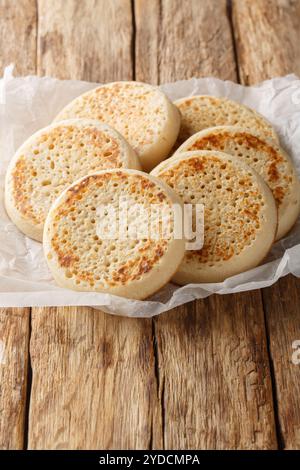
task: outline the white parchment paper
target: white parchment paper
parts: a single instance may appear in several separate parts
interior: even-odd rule
[[[107,312],[126,316],[151,317],[197,298],[203,298],[213,293],[224,294],[256,289],[269,286],[288,273],[300,277],[300,219],[286,238],[276,243],[263,265],[239,275],[234,276],[221,283],[207,284],[192,284],[179,288],[171,283],[147,301],[136,301],[99,293],[75,292],[57,287],[52,279],[43,256],[42,246],[19,232],[6,214],[3,203],[4,177],[9,160],[17,149],[33,132],[49,124],[58,112],[71,100],[80,94],[96,86],[96,84],[78,81],[63,81],[47,77],[42,78],[31,76],[14,79],[11,66],[5,69],[4,77],[0,82],[0,222],[0,306],[51,306],[84,305],[98,307]],[[205,94],[228,97],[252,107],[268,118],[273,124],[280,135],[281,143],[291,155],[300,174],[300,80],[294,75],[268,80],[255,87],[245,87],[234,83],[213,78],[192,79],[163,85],[162,88],[172,100],[197,94]]]

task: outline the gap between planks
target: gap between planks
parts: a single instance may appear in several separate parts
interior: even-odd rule
[[[31,359],[30,345],[32,329],[32,309],[30,306],[29,313],[29,322],[28,345],[28,357],[27,361],[28,361],[27,375],[26,394],[25,405],[24,428],[23,450],[27,450],[28,448],[29,426],[30,425],[29,421],[30,403],[31,396],[32,380],[32,373],[33,375]]]
[[[156,333],[155,317],[151,319],[152,327],[152,341],[154,364],[154,374],[156,383],[157,397],[157,404],[159,412],[159,415],[156,420],[152,415],[152,425],[149,446],[150,451],[158,448],[155,436],[157,434],[154,427],[160,425],[161,428],[157,435],[161,437],[162,449],[165,449],[165,420],[164,397],[164,382],[161,377],[160,370],[158,346],[158,341]],[[132,72],[133,80],[136,80],[136,27],[135,4],[135,0],[131,0],[132,24],[132,37],[131,41],[132,65]]]

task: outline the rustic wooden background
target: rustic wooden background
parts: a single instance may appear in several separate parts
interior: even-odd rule
[[[300,367],[292,364],[292,342],[300,337],[300,288],[298,279],[288,276],[270,288],[255,292],[224,296],[215,296],[183,306],[153,319],[142,320],[113,317],[88,308],[18,308],[0,310],[0,447],[4,449],[64,449],[116,448],[171,449],[207,448],[228,449],[253,449],[300,448]],[[102,82],[125,79],[135,79],[155,84],[198,76],[212,75],[250,85],[267,78],[292,72],[300,75],[300,0],[145,0],[0,0],[0,69],[11,62],[15,62],[17,75],[35,74]]]

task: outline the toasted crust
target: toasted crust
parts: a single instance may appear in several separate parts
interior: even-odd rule
[[[239,159],[217,151],[196,151],[177,154],[154,169],[152,173],[170,185],[182,198],[184,203],[204,205],[204,244],[202,250],[187,251],[183,261],[173,279],[180,284],[204,282],[220,282],[229,277],[252,268],[261,262],[268,252],[274,240],[277,227],[277,211],[275,201],[270,190],[261,177],[252,169]]]
[[[7,213],[20,230],[28,236],[42,242],[43,227],[47,213],[53,201],[66,187],[79,177],[104,168],[141,168],[138,158],[133,150],[121,135],[111,127],[96,120],[80,119],[74,119],[53,124],[39,131],[29,138],[18,150],[10,163],[6,176],[5,189],[5,201]]]
[[[270,123],[265,118],[255,111],[241,104],[223,97],[219,98],[207,95],[199,95],[185,98],[175,101],[175,104],[181,112],[181,127],[177,143],[177,147],[192,135],[206,128],[217,126],[230,126],[235,125],[258,132],[262,136],[266,138],[270,138],[277,143],[279,142],[278,136]]]
[[[277,240],[283,237],[291,228],[294,224],[299,214],[300,208],[300,192],[299,183],[294,166],[290,158],[282,148],[271,140],[266,140],[256,133],[234,126],[221,126],[204,130],[191,136],[188,140],[181,145],[177,152],[182,152],[200,150],[215,150],[224,152],[241,159],[257,171],[268,185],[272,191],[278,207],[278,231],[276,237]]]
[[[123,82],[111,83],[101,86],[78,97],[63,109],[55,119],[57,121],[74,117],[85,117],[99,120],[107,123],[119,131],[127,140],[137,153],[145,171],[149,171],[167,156],[177,139],[180,125],[180,114],[176,108],[163,92],[156,87],[138,82]]]
[[[185,243],[183,239],[165,238],[151,239],[151,237],[144,239],[131,237],[123,239],[100,237],[97,224],[102,218],[98,213],[98,208],[107,203],[117,210],[120,200],[126,200],[131,208],[133,203],[143,204],[147,209],[153,204],[163,204],[170,209],[174,203],[181,204],[180,199],[167,185],[154,177],[135,170],[104,170],[80,179],[64,191],[51,207],[45,225],[43,242],[45,255],[50,269],[59,286],[81,291],[105,292],[130,298],[139,299],[146,298],[167,283],[177,269],[184,255]],[[143,222],[137,211],[128,216],[121,233],[128,231],[129,221],[135,221],[138,227]],[[109,214],[109,225],[114,223],[111,214]],[[170,217],[169,222],[172,228],[174,220]],[[120,216],[120,223],[124,223],[125,219]]]

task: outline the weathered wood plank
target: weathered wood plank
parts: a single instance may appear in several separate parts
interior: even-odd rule
[[[267,356],[263,314],[259,292],[251,294],[240,294],[224,296],[215,296],[203,301],[198,301],[164,315],[156,321],[160,389],[164,411],[164,442],[166,448],[195,449],[267,449],[276,447],[274,417],[268,358]]]
[[[298,361],[300,356],[298,351],[299,343],[293,345],[294,341],[300,341],[300,289],[299,280],[291,276],[287,276],[279,281],[277,284],[263,291],[264,304],[265,308],[269,335],[269,342],[274,374],[274,379],[276,390],[277,407],[281,447],[288,449],[300,449],[300,408],[299,401],[300,379],[299,374],[300,365]],[[295,358],[293,363],[293,354],[296,353]]]
[[[226,16],[226,1],[215,1],[205,2],[201,0],[154,0],[150,1],[144,0],[135,0],[136,30],[136,74],[139,79],[153,83],[164,83],[170,81],[190,78],[194,76],[205,75],[221,76],[225,79],[232,79],[235,75],[236,66],[234,61],[230,30]]]
[[[22,449],[24,445],[24,432],[26,403],[27,381],[28,355],[29,327],[30,309],[7,309],[1,308],[0,311],[0,449]]]
[[[151,320],[141,320],[113,317],[98,311],[86,308],[45,308],[32,310],[32,336],[30,349],[32,358],[32,388],[29,421],[29,449],[56,448],[82,449],[94,448],[149,448],[151,444],[155,417],[157,387],[155,378]],[[62,77],[102,81],[132,78],[132,60],[130,47],[132,32],[131,7],[130,0],[118,0],[110,3],[103,0],[79,2],[70,0],[56,0],[51,2],[51,10],[47,1],[39,1],[39,45],[38,72]],[[58,57],[61,43],[66,54]]]
[[[263,310],[260,292],[235,295],[209,298],[162,315],[155,320],[160,398],[161,398],[164,445],[167,449],[210,448],[268,448],[277,448],[275,429],[271,382],[267,352]],[[187,1],[168,0],[161,2],[148,2],[144,0],[135,0],[136,22],[136,78],[152,82],[167,81],[204,75],[216,75],[221,78],[236,79],[232,38],[226,10],[226,1],[216,0],[209,2],[203,0]],[[155,33],[158,37],[145,55],[150,38]]]
[[[110,316],[88,308],[35,309],[33,315],[31,349],[33,376],[30,412],[29,447],[36,449],[46,448],[57,449],[95,449],[132,448],[136,449],[149,448],[151,437],[152,418],[155,396],[154,367],[152,350],[151,324],[147,322]]]
[[[0,55],[0,73],[2,74],[4,67],[11,63],[15,63],[15,74],[19,75],[34,74],[36,70],[36,0],[0,0],[0,42],[1,46]]]
[[[16,308],[1,308],[0,313],[0,444],[0,449],[23,449],[25,438],[24,433],[26,406],[27,380],[30,309]],[[0,0],[0,73],[2,74],[4,67],[11,63],[15,64],[15,74],[24,75],[35,72],[36,68],[36,0]]]
[[[249,0],[233,0],[233,9],[234,33],[235,34],[240,76],[243,83],[250,84],[272,77],[284,75],[293,72],[300,75],[299,43],[300,43],[300,4],[299,0],[257,0],[253,1]]]
[[[293,72],[300,75],[300,67],[299,45],[300,41],[300,2],[289,0],[275,0],[271,2],[266,0],[258,0],[254,2],[247,0],[240,2],[236,0],[233,4],[233,15],[235,30],[238,34],[237,39],[238,60],[240,67],[240,74],[244,82],[249,84],[256,83],[264,79]],[[275,285],[262,291],[263,295],[273,369],[276,392],[280,443],[281,447],[290,449],[295,448],[300,449],[300,412],[299,393],[300,385],[299,366],[293,364],[291,359],[293,351],[292,342],[300,338],[299,332],[300,318],[299,306],[300,288],[300,281],[291,276],[287,276]]]
[[[51,9],[47,0],[38,0],[39,18],[38,53],[38,72],[42,75],[48,74],[64,79],[84,79],[90,81],[109,81],[120,78],[124,80],[132,78],[132,63],[131,46],[133,30],[130,0],[87,0],[79,2],[75,0],[60,0],[51,1]]]

